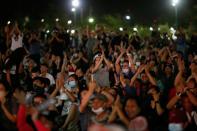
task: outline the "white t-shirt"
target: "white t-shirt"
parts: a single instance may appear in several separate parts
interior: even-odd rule
[[[11,50],[13,51],[17,49],[18,48],[22,47],[23,45],[23,35],[18,35],[18,37],[19,38],[15,39],[16,35],[14,34],[11,39],[12,40],[11,43]]]

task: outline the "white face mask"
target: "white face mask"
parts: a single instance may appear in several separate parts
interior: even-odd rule
[[[122,69],[122,72],[127,74],[129,71],[129,69],[127,67],[126,69]]]
[[[104,110],[101,106],[100,108],[96,109],[92,108],[92,110],[94,113],[98,115],[102,113]]]

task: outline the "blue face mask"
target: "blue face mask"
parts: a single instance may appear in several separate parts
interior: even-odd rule
[[[72,80],[74,81],[69,81],[68,84],[69,87],[72,88],[76,87],[77,83],[76,85],[76,81]]]

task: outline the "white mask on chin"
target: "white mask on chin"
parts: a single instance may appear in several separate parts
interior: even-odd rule
[[[103,111],[104,113],[104,109],[101,107],[97,109],[92,108],[92,112],[93,112],[98,115],[102,113]]]

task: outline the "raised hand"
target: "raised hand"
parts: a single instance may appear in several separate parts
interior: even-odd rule
[[[137,70],[138,75],[139,74],[145,69],[146,65],[141,65]]]
[[[88,84],[89,89],[90,91],[94,91],[95,90],[97,86],[96,81],[92,80],[94,81],[90,81]]]
[[[147,64],[145,66],[145,71],[147,74],[150,70],[150,66],[151,65]]]
[[[181,60],[181,58],[178,58],[178,63],[177,61],[179,71],[184,71],[185,69],[185,67],[184,60]]]

